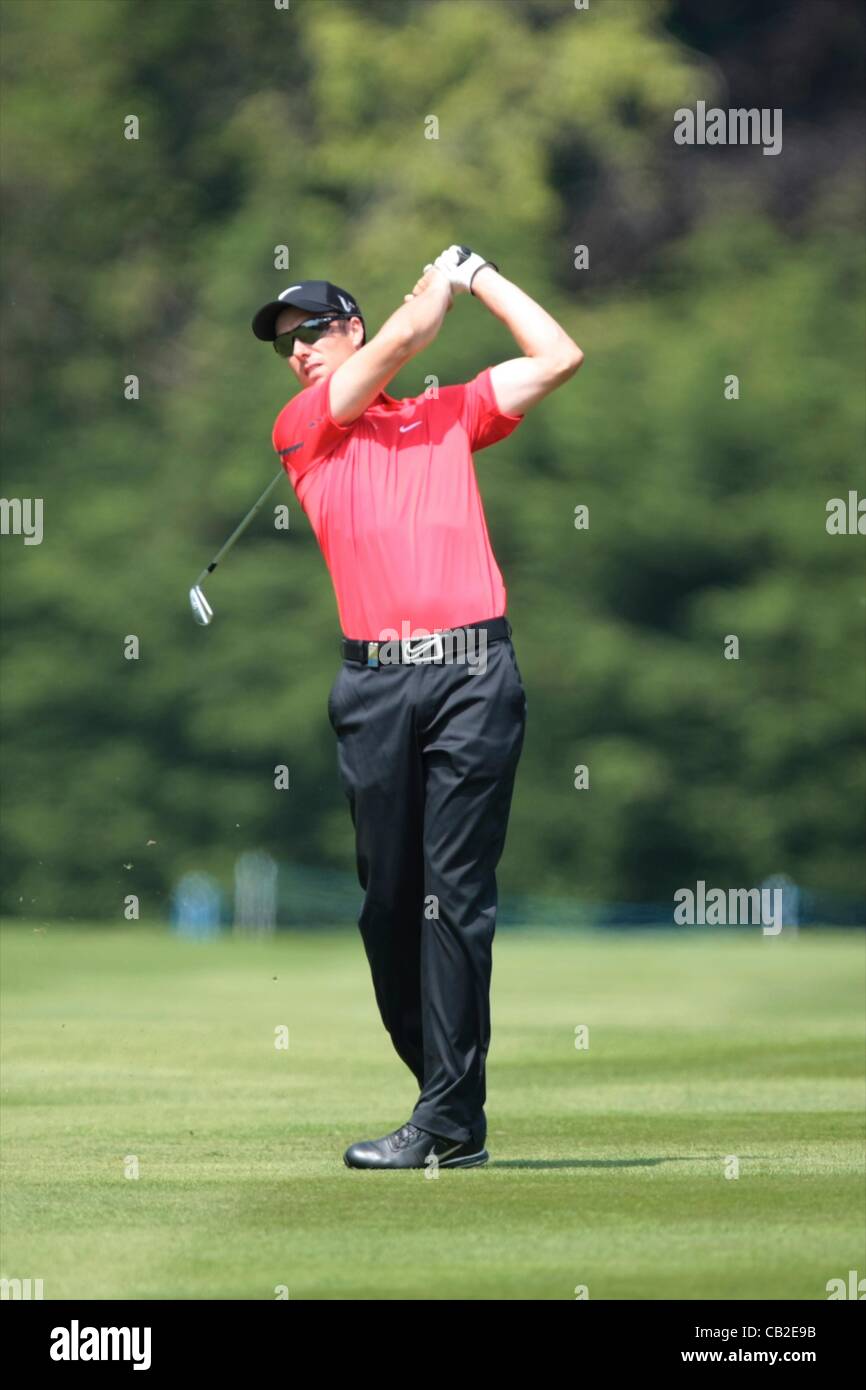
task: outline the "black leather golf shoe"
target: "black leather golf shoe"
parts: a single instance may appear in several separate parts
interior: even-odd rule
[[[463,1142],[437,1135],[418,1128],[410,1122],[381,1139],[359,1141],[351,1145],[344,1154],[344,1163],[349,1167],[371,1169],[392,1169],[436,1167],[445,1168],[480,1166],[488,1161],[489,1156],[479,1132],[468,1141]]]

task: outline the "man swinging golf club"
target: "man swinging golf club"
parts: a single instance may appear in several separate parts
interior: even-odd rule
[[[371,341],[355,297],[325,280],[293,284],[255,314],[252,331],[285,358],[303,389],[279,412],[272,440],[315,534],[332,577],[342,632],[342,663],[329,694],[328,711],[338,742],[338,767],[355,829],[357,872],[365,895],[359,923],[381,1016],[398,1054],[414,1074],[421,1091],[408,1121],[383,1138],[352,1143],[343,1160],[355,1168],[472,1167],[486,1162],[485,1067],[491,1032],[489,999],[497,896],[495,870],[502,852],[526,718],[526,699],[505,616],[506,592],[489,540],[471,455],[511,434],[531,407],[575,374],[583,352],[549,314],[484,258],[459,245],[440,254]],[[437,336],[455,294],[469,292],[508,327],[524,355],[483,370],[472,381],[395,400],[383,388]]]

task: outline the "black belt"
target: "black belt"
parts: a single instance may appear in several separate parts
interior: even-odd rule
[[[454,660],[454,656],[472,649],[476,639],[466,637],[468,633],[484,631],[487,643],[504,640],[510,637],[512,630],[510,622],[503,616],[425,635],[402,639],[381,640],[341,639],[343,659],[374,667],[387,664],[427,664]]]

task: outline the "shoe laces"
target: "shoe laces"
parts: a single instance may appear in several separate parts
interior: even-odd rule
[[[414,1142],[422,1132],[415,1126],[411,1123],[405,1123],[393,1136],[392,1146],[396,1149],[401,1149]]]

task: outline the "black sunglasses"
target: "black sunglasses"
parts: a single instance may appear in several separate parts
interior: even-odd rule
[[[278,335],[273,342],[275,351],[282,357],[287,358],[294,355],[296,339],[307,345],[313,344],[328,333],[330,325],[337,320],[348,320],[352,315],[336,313],[316,316],[304,321],[289,331]]]

